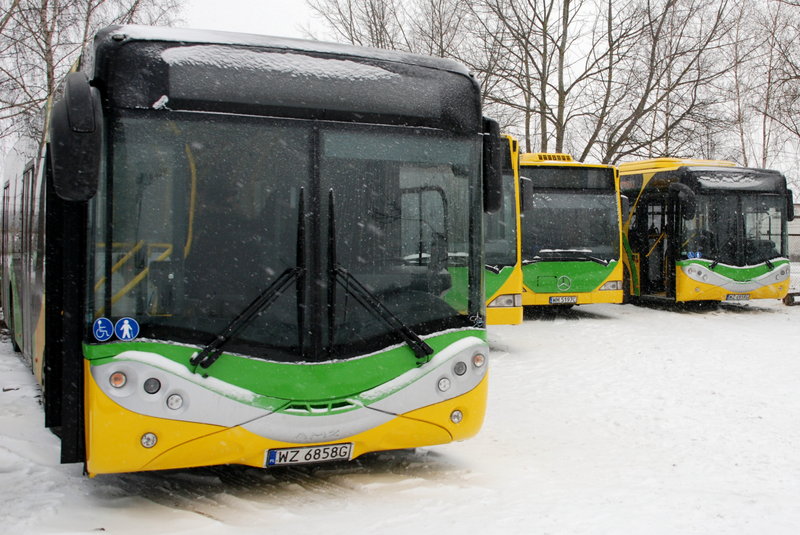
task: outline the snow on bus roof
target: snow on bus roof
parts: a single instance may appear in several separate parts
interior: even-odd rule
[[[135,25],[108,26],[97,33],[98,38],[108,35],[113,37],[123,35],[129,39],[144,41],[162,41],[186,44],[210,44],[246,46],[275,49],[288,51],[292,50],[307,53],[342,55],[365,59],[375,59],[385,61],[410,64],[448,71],[469,76],[469,72],[464,65],[453,60],[403,52],[319,41],[212,30]]]
[[[400,78],[399,75],[379,67],[345,59],[327,59],[297,54],[291,54],[249,49],[240,49],[214,44],[199,44],[190,46],[168,48],[162,52],[162,57],[167,64],[174,66],[210,66],[235,70],[258,70],[276,72],[299,78],[309,77],[319,79],[378,80],[384,79]]]

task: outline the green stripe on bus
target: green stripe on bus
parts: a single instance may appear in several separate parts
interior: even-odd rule
[[[498,274],[489,270],[485,270],[485,297],[487,300],[493,297],[498,290],[502,287],[509,278],[514,270],[514,266],[504,266]]]
[[[619,261],[614,260],[605,265],[590,261],[567,261],[539,262],[523,266],[523,278],[526,287],[535,292],[542,293],[586,293],[596,290],[611,274]],[[570,285],[568,289],[558,289],[558,279],[563,276],[570,277]]]
[[[769,273],[778,269],[782,266],[789,264],[789,259],[777,259],[770,262],[771,268],[765,263],[749,266],[739,267],[722,264],[718,264],[711,268],[714,261],[713,259],[689,259],[677,261],[676,265],[680,267],[696,264],[712,270],[715,273],[737,282],[747,282]]]
[[[251,391],[266,398],[301,400],[330,400],[349,398],[387,382],[416,367],[417,363],[413,352],[403,344],[384,351],[353,359],[315,364],[305,363],[283,363],[243,357],[224,353],[209,369],[199,371],[222,381]],[[84,354],[92,365],[105,364],[125,351],[140,351],[158,354],[191,370],[189,360],[199,349],[167,343],[141,342],[136,341],[94,345],[84,345]],[[436,335],[425,340],[437,353],[457,341],[467,337],[475,337],[486,341],[485,331],[474,329],[465,329]]]

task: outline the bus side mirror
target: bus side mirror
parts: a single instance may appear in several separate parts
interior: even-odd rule
[[[695,192],[688,186],[682,183],[672,182],[669,187],[669,191],[676,196],[682,208],[682,215],[683,219],[688,220],[693,219],[695,215],[696,207]]]
[[[520,205],[520,211],[524,212],[530,209],[533,205],[533,184],[531,178],[519,176]]]
[[[502,170],[505,151],[508,143],[500,137],[499,125],[496,121],[483,117],[483,190],[484,212],[493,213],[500,209],[502,205]]]
[[[99,91],[90,85],[87,76],[81,72],[67,74],[62,98],[53,104],[50,120],[50,155],[53,174],[53,186],[58,196],[64,200],[84,202],[93,197],[97,191],[101,154],[102,124],[102,112]]]
[[[627,221],[630,214],[630,203],[629,198],[625,195],[620,195],[621,211],[622,222],[624,223]]]
[[[794,209],[794,199],[793,190],[788,190],[787,203],[787,221],[793,221],[795,216]]]

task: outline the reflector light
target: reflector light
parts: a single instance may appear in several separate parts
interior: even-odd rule
[[[474,366],[478,368],[482,367],[485,363],[486,359],[485,355],[484,355],[480,353],[476,353],[472,358],[472,362]]]
[[[157,442],[157,436],[153,433],[149,432],[142,435],[141,440],[141,445],[146,448],[151,448],[155,446]]]
[[[126,375],[122,372],[113,372],[109,378],[109,381],[112,387],[117,388],[122,388],[127,383],[127,379]]]

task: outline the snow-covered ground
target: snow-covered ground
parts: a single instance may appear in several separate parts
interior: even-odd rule
[[[326,534],[516,533],[555,534],[796,534],[800,529],[800,310],[771,301],[725,306],[712,310],[677,310],[659,306],[599,305],[580,307],[566,313],[526,319],[524,325],[491,328],[492,353],[490,399],[485,426],[478,436],[463,443],[365,456],[350,463],[274,470],[228,467],[84,478],[78,465],[58,465],[58,441],[44,427],[37,386],[7,342],[0,346],[0,533],[59,533]]]

